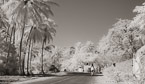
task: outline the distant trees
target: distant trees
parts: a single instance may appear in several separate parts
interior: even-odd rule
[[[98,57],[95,55],[94,56],[95,52],[95,46],[93,42],[89,41],[88,41],[84,44],[80,43],[82,42],[78,42],[72,47],[69,48],[71,49],[67,48],[66,49],[64,54],[63,52],[63,61],[61,63],[62,66],[60,67],[64,70],[65,69],[68,71],[76,71],[77,68],[84,65],[86,63],[94,63],[96,58]],[[68,52],[73,52],[73,54],[71,53]]]

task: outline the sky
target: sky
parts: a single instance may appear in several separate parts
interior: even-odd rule
[[[56,23],[58,26],[58,28],[56,28],[57,32],[52,44],[62,47],[73,46],[75,43],[80,42],[84,43],[88,41],[92,41],[93,43],[97,44],[102,37],[107,34],[108,31],[117,20],[117,19],[121,18],[122,19],[131,19],[137,14],[132,12],[135,7],[136,6],[140,6],[145,0],[53,0],[61,6],[59,7],[52,7],[52,9],[54,13],[55,16],[53,18]]]

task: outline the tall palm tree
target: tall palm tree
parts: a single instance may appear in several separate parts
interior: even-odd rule
[[[42,61],[41,59],[42,65],[41,70],[42,68],[41,72],[42,70],[42,74],[44,74],[43,63],[43,56],[44,46],[46,43],[47,41],[49,43],[52,39],[53,41],[53,35],[55,35],[56,31],[52,26],[51,24],[51,26],[46,24],[42,24],[37,28],[36,26],[32,31],[29,39],[32,39],[34,43],[39,42],[43,43],[42,44],[42,54],[41,55],[42,59],[41,57]]]
[[[25,28],[25,26],[30,24],[31,21],[32,23],[37,25],[38,27],[39,25],[39,24],[43,22],[43,18],[47,18],[48,19],[51,14],[53,16],[54,15],[52,11],[51,12],[51,7],[49,6],[53,5],[57,5],[58,7],[58,4],[54,2],[47,0],[9,0],[3,7],[3,9],[7,9],[6,13],[8,14],[6,15],[9,15],[13,22],[14,20],[17,24],[17,26],[18,24],[20,29],[21,27],[21,32],[20,47],[19,56],[20,68],[20,72],[22,72],[21,65],[22,65],[21,62],[22,47],[24,34]]]

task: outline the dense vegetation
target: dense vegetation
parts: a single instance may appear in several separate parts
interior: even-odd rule
[[[96,46],[92,41],[88,41],[85,43],[77,42],[74,46],[68,47],[58,47],[54,45],[51,45],[51,41],[52,41],[56,33],[55,29],[57,26],[55,22],[50,18],[54,15],[51,9],[52,6],[59,6],[58,4],[49,0],[1,0],[0,11],[0,68],[0,75],[14,75],[18,74],[22,75],[39,74],[45,74],[50,73],[53,69],[57,72],[58,71],[62,71],[66,69],[68,71],[76,71],[77,68],[87,63],[93,63],[97,66],[104,68],[104,67],[108,67],[113,63],[120,62],[128,60],[133,59],[133,65],[137,65],[140,72],[135,72],[133,73],[136,78],[142,82],[144,80],[145,76],[144,62],[144,55],[145,47],[144,49],[145,39],[145,2],[142,6],[138,6],[132,11],[137,13],[135,17],[131,20],[123,19],[119,19],[112,27],[108,32],[108,34],[103,37]]]

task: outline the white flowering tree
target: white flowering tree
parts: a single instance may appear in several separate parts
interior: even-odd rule
[[[113,62],[117,62],[124,61],[124,60],[131,59],[138,49],[142,46],[142,42],[140,40],[140,32],[138,28],[134,27],[130,27],[130,25],[131,21],[129,20],[125,20],[119,19],[118,22],[116,22],[113,26],[113,28],[108,31],[108,34],[101,39],[98,45],[98,52],[99,52],[101,56],[107,56],[109,60]]]
[[[133,72],[136,77],[140,82],[140,84],[143,84],[145,76],[143,73],[145,73],[144,70],[145,72],[144,63],[145,59],[143,58],[145,57],[144,54],[145,50],[144,52],[145,49],[143,45],[145,44],[145,18],[144,20],[145,16],[145,2],[141,5],[143,6],[136,6],[134,10],[132,11],[138,14],[133,18],[133,19],[130,26],[132,28],[138,28],[139,32],[140,30],[139,37],[140,38],[136,38],[140,40],[137,40],[141,42],[140,45],[142,42],[142,45],[140,49],[139,49],[134,57],[134,61],[133,64],[134,62]]]
[[[68,47],[68,50],[67,48],[65,52],[64,50],[65,54],[62,56],[66,56],[63,58],[65,58],[63,62],[62,63],[62,68],[65,69],[69,70],[70,71],[76,71],[77,68],[82,66],[83,68],[85,62],[86,63],[91,63],[89,62],[94,63],[95,61],[97,56],[93,54],[95,54],[95,47],[93,42],[89,41],[88,41],[84,44],[80,43],[82,42],[77,42],[74,46],[72,50],[72,46],[70,50]],[[69,53],[71,51],[73,51],[71,50],[75,51],[73,54]]]

